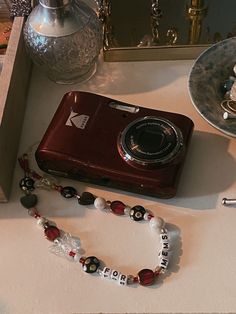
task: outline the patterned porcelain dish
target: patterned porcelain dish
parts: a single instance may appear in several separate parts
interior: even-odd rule
[[[189,77],[189,92],[193,104],[202,117],[214,127],[226,134],[232,137],[236,137],[236,119],[232,119],[224,120],[223,115],[224,111],[220,105],[224,97],[224,93],[222,89],[222,86],[227,79],[231,76],[235,76],[233,68],[236,63],[236,37],[233,37],[220,42],[212,46],[203,52],[196,60],[191,70]]]

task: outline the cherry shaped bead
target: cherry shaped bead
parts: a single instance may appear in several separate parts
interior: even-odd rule
[[[46,237],[49,241],[53,241],[58,238],[60,237],[60,230],[55,226],[50,225],[46,225],[44,231],[44,233]]]
[[[140,285],[147,286],[152,285],[154,281],[155,275],[153,271],[149,269],[141,269],[143,270],[139,271],[138,276],[138,280]]]
[[[77,192],[75,188],[68,186],[64,187],[63,187],[60,192],[63,197],[68,198],[72,198],[77,195]]]
[[[112,212],[117,215],[124,215],[124,211],[126,207],[127,206],[120,201],[113,201],[110,206]]]
[[[95,198],[93,194],[89,192],[83,192],[78,201],[79,204],[82,205],[89,205],[94,204],[94,202]]]
[[[140,221],[144,219],[144,216],[146,212],[145,208],[139,205],[135,205],[137,206],[132,207],[130,211],[130,218],[134,220],[135,221]]]
[[[24,191],[33,191],[35,189],[34,185],[35,181],[32,178],[28,177],[24,177],[24,178],[20,180],[20,184],[19,184],[21,189]]]
[[[83,270],[88,273],[92,273],[96,272],[98,268],[100,265],[100,261],[94,256],[90,256],[86,258],[83,262]]]

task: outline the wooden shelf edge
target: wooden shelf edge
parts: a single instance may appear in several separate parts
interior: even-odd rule
[[[31,62],[29,57],[26,52],[23,37],[24,18],[20,17],[16,17],[14,20],[13,26],[7,50],[4,59],[2,71],[0,75],[0,155],[0,202],[6,202],[9,198],[18,149],[24,117],[29,80],[30,76]]]

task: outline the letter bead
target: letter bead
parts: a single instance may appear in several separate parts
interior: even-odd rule
[[[110,278],[112,270],[110,268],[106,267],[104,267],[102,272],[102,276],[105,278]]]
[[[167,268],[169,261],[167,258],[161,258],[160,261],[159,266],[160,266],[165,269]]]
[[[119,278],[120,274],[121,273],[116,270],[112,270],[111,275],[111,279],[117,281]]]
[[[127,285],[127,283],[128,277],[126,275],[122,274],[120,274],[118,279],[119,285]]]
[[[161,243],[165,242],[169,240],[168,234],[166,233],[161,233],[160,235],[160,239]]]
[[[159,253],[160,258],[164,258],[164,259],[168,258],[169,254],[169,252],[165,250],[161,250]]]
[[[170,249],[170,245],[169,242],[162,242],[162,249],[165,250],[169,250]]]

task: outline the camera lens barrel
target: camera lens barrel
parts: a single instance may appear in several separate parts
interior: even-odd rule
[[[179,153],[183,151],[184,145],[182,133],[179,128],[166,118],[158,117],[146,116],[133,121],[121,132],[118,143],[119,152],[124,160],[136,166],[142,166],[146,168],[150,168],[166,164],[173,161],[173,159],[177,157]]]

